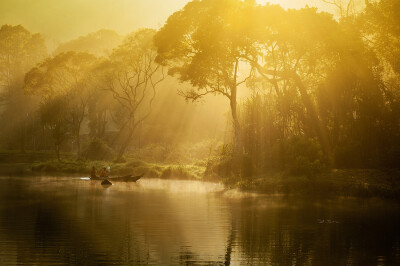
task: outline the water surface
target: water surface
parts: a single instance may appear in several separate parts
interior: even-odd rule
[[[287,265],[400,265],[400,218],[398,206],[394,203],[375,200],[339,199],[328,201],[303,200],[274,196],[266,196],[235,191],[226,191],[222,185],[211,183],[188,181],[172,181],[144,178],[137,183],[119,183],[107,188],[101,187],[100,182],[68,177],[0,177],[0,265],[31,264],[50,265],[54,264],[127,265],[145,264],[170,265],[182,264],[187,265],[238,265],[242,264]]]

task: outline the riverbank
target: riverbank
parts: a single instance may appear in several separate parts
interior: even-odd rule
[[[338,169],[324,172],[313,177],[301,176],[295,176],[281,172],[272,172],[262,175],[244,179],[232,178],[223,178],[216,176],[205,176],[205,163],[189,164],[172,164],[150,163],[128,157],[125,162],[116,162],[76,160],[70,154],[63,154],[63,160],[58,161],[45,152],[39,154],[27,153],[0,153],[0,175],[48,175],[63,176],[67,175],[80,176],[88,176],[93,165],[99,170],[103,167],[110,167],[110,175],[125,175],[129,174],[138,175],[143,174],[148,178],[178,179],[187,180],[203,180],[223,183],[229,188],[268,194],[275,194],[316,197],[352,196],[357,197],[375,197],[393,199],[400,199],[400,170],[352,169]]]
[[[80,176],[89,176],[93,165],[99,173],[102,167],[106,167],[110,169],[110,175],[129,175],[127,174],[139,175],[143,174],[147,177],[152,178],[162,178],[167,179],[172,178],[176,179],[199,180],[203,179],[205,166],[197,165],[170,164],[148,163],[140,160],[132,159],[128,159],[124,162],[96,161],[84,160],[77,160],[67,155],[63,155],[63,159],[59,161],[53,158],[44,156],[36,158],[30,153],[24,154],[11,154],[8,156],[3,155],[0,161],[0,175],[48,175],[63,176],[67,175]]]
[[[346,197],[374,197],[390,199],[400,199],[400,170],[356,169],[335,169],[330,171],[325,172],[313,177],[301,176],[293,176],[282,173],[273,173],[238,181],[226,180],[226,185],[245,191],[254,191],[262,193],[314,197],[320,198],[341,196]]]
[[[179,179],[198,180],[202,179],[204,171],[204,167],[196,165],[164,164],[149,163],[139,160],[132,159],[125,162],[86,161],[82,160],[64,160],[60,161],[54,160],[50,161],[33,163],[31,166],[31,172],[34,174],[71,174],[88,176],[93,166],[97,169],[98,173],[102,167],[106,167],[110,169],[110,175],[129,175],[127,174],[139,175],[143,174],[147,177],[154,178],[166,178],[164,179],[172,178]]]

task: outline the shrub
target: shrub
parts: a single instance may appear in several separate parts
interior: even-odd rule
[[[361,144],[360,143],[350,142],[347,142],[343,143],[335,149],[334,154],[334,164],[336,168],[347,168],[362,167],[362,159],[360,155],[361,148]]]
[[[304,137],[292,137],[288,142],[286,152],[287,161],[286,162],[286,169],[288,169],[291,174],[296,175],[302,175],[313,176],[321,172],[324,167],[323,163],[321,163],[323,159],[323,154],[320,145],[313,139],[308,138]]]
[[[286,170],[293,175],[302,175],[313,176],[322,171],[326,167],[323,163],[323,154],[320,145],[313,139],[302,136],[295,136],[287,140],[276,142],[272,149],[271,165],[276,169],[282,170]]]
[[[193,173],[188,169],[182,166],[178,165],[179,166],[170,166],[165,168],[162,172],[160,178],[164,178],[167,179],[171,178],[190,179],[196,179],[196,175]]]
[[[94,138],[89,142],[87,146],[84,150],[83,155],[86,159],[93,160],[111,160],[114,156],[114,152],[105,142],[100,139],[96,138]]]

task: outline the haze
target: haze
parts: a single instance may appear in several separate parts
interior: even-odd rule
[[[55,264],[90,265],[193,265],[400,265],[400,0],[95,0],[0,0],[0,265],[51,265]]]
[[[61,0],[4,0],[0,2],[0,25],[7,24],[16,25],[21,24],[32,32],[39,32],[45,35],[46,38],[59,42],[63,42],[98,30],[103,28],[115,30],[120,34],[124,35],[136,29],[145,27],[156,28],[160,27],[172,13],[180,9],[189,1],[185,0],[151,0],[147,1],[135,0],[71,0],[67,1]],[[321,1],[313,0],[272,0],[268,2],[279,4],[286,8],[299,8],[304,7],[306,3],[311,6],[318,6],[327,7]],[[259,0],[256,2],[263,4],[268,1]]]

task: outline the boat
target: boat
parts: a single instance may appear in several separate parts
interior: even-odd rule
[[[109,181],[122,182],[135,182],[139,180],[140,178],[144,176],[144,174],[136,176],[131,175],[121,176],[116,177],[112,177],[108,178]]]
[[[139,175],[135,176],[131,175],[120,176],[112,177],[97,177],[95,178],[91,177],[90,180],[100,180],[102,181],[107,180],[117,182],[135,182],[139,180],[140,178],[144,176],[144,174]]]
[[[108,180],[106,179],[102,181],[101,184],[102,186],[107,187],[112,185],[112,183]]]

